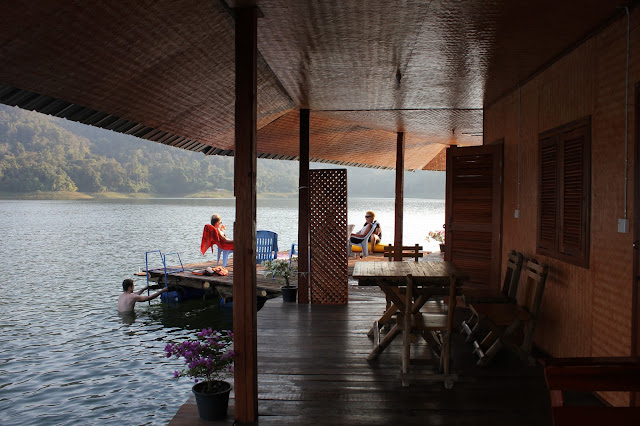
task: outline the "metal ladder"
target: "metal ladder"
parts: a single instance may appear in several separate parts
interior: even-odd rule
[[[178,252],[172,252],[164,254],[159,250],[145,251],[145,267],[147,287],[147,295],[151,294],[148,287],[149,285],[150,271],[164,271],[164,278],[165,288],[169,287],[168,286],[168,273],[175,272],[184,272],[184,267]],[[163,267],[154,268],[149,270],[149,255],[153,253],[158,253]],[[178,260],[180,264],[180,267],[167,267],[167,257],[172,255],[176,255]],[[148,303],[150,304],[150,300]]]

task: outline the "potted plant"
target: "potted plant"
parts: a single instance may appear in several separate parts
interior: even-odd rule
[[[427,236],[426,239],[428,241],[433,241],[431,240],[438,242],[440,246],[440,251],[443,252],[445,251],[445,231],[443,230],[438,230],[434,231],[430,231]]]
[[[185,359],[186,368],[181,371],[174,371],[174,378],[188,376],[194,379],[195,385],[191,388],[195,396],[199,415],[203,420],[215,420],[225,418],[227,414],[228,403],[231,384],[223,380],[224,374],[233,372],[233,360],[235,353],[231,348],[233,341],[233,334],[231,330],[215,331],[211,329],[204,329],[197,334],[196,338],[188,339],[180,343],[170,343],[165,346],[165,353],[167,358],[174,356]]]
[[[284,302],[295,302],[297,295],[297,286],[292,286],[289,280],[292,275],[297,274],[297,261],[294,257],[291,262],[285,259],[281,259],[271,260],[263,262],[264,269],[263,273],[265,277],[275,277],[281,284],[283,278],[285,285],[281,287]]]

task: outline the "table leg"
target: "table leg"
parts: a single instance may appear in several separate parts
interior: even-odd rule
[[[451,345],[453,329],[453,317],[457,301],[456,294],[456,279],[453,275],[450,279],[448,307],[447,318],[447,325],[446,334],[443,340],[443,346],[441,360],[443,360],[442,366],[444,374],[449,374],[450,370],[451,356]]]
[[[398,307],[394,304],[392,304],[390,308],[386,310],[386,311],[381,318],[376,321],[378,329],[385,325],[385,324],[389,322],[389,321],[398,310]],[[374,322],[374,324],[367,334],[370,337],[374,336],[376,324]]]
[[[372,351],[367,357],[367,361],[371,361],[375,360],[394,339],[398,335],[402,332],[402,328],[400,325],[396,324],[385,336],[380,343],[376,345]]]
[[[412,276],[408,274],[407,279],[406,298],[403,318],[404,322],[403,327],[403,341],[402,364],[402,383],[405,387],[409,385],[407,377],[410,361],[410,347],[411,339],[410,339],[412,327],[412,295],[413,283]]]
[[[387,307],[382,317],[377,320],[379,327],[381,327],[390,321],[394,314],[399,310],[403,309],[404,301],[400,297],[400,291],[397,287],[393,287],[382,282],[377,283],[386,295],[387,303],[391,303],[390,307]],[[368,331],[367,336],[370,337],[374,336],[375,331],[373,327]]]

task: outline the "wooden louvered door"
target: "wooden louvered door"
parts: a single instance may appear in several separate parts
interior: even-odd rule
[[[450,261],[469,276],[469,284],[500,288],[502,211],[502,169],[503,143],[465,148],[452,147],[447,150],[445,222],[445,259]]]

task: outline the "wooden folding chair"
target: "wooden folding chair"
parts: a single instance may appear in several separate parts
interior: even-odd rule
[[[421,335],[439,357],[439,370],[443,375],[445,387],[450,389],[453,385],[453,381],[450,375],[451,355],[451,341],[453,330],[453,317],[457,299],[456,294],[456,279],[454,275],[450,277],[448,298],[447,303],[432,303],[427,309],[421,310],[425,303],[420,296],[421,288],[415,287],[413,277],[408,274],[403,317],[399,322],[403,335],[402,374],[402,386],[408,386],[408,373],[410,361],[410,354],[411,332]]]
[[[470,308],[479,321],[488,325],[491,330],[480,344],[474,339],[474,351],[480,358],[477,364],[481,366],[487,365],[499,351],[502,347],[506,346],[514,351],[522,358],[535,365],[535,361],[530,355],[535,327],[548,273],[548,266],[538,264],[535,260],[531,260],[526,263],[524,272],[526,279],[524,295],[522,304],[503,303],[483,304],[471,304]],[[524,336],[522,342],[519,346],[512,344],[507,340],[522,326],[524,330]]]
[[[501,290],[493,288],[480,288],[476,287],[472,288],[463,288],[463,299],[466,305],[482,303],[517,303],[516,297],[521,274],[522,266],[524,262],[524,257],[522,253],[511,250],[508,255],[507,266]],[[467,335],[466,342],[471,342],[475,339],[475,335],[479,330],[479,322],[476,315],[472,313],[468,320],[462,322],[462,326],[461,331]]]
[[[390,244],[384,247],[384,257],[389,259],[389,261],[402,261],[406,258],[414,258],[415,262],[419,262],[419,258],[423,257],[423,253],[420,251],[424,248],[416,243],[414,246],[395,246]],[[386,309],[388,310],[391,305],[391,301],[387,298],[386,303]]]
[[[388,258],[390,262],[396,260],[403,260],[403,258],[414,258],[416,263],[423,255],[422,251],[423,247],[417,244],[413,246],[395,246],[390,244],[384,247],[384,257]],[[392,303],[388,296],[386,296],[386,304],[383,317],[379,320],[375,321],[367,336],[372,337],[377,341],[379,341],[379,332],[380,328],[390,321],[396,313],[398,309],[391,309]],[[401,298],[404,291],[404,288],[397,288],[394,290]]]

